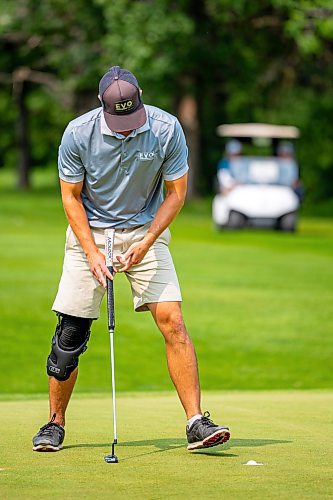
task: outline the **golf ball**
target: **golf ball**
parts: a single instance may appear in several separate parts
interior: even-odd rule
[[[243,465],[255,466],[259,466],[264,464],[263,463],[259,463],[254,460],[249,460],[248,462]]]

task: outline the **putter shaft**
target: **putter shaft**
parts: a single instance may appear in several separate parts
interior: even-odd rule
[[[117,444],[117,435],[116,412],[115,382],[114,343],[115,314],[114,313],[114,291],[113,280],[107,278],[107,303],[108,325],[110,340],[110,351],[111,373],[112,398],[113,418],[113,429],[114,433],[112,447],[112,454],[105,457],[104,458],[107,463],[117,463],[118,459],[114,452],[115,444]],[[105,240],[105,248],[106,264],[109,271],[113,276],[114,272],[113,267],[113,252],[114,230],[110,229],[105,232],[106,239]]]
[[[110,335],[110,350],[111,372],[112,395],[112,397],[113,417],[114,439],[112,447],[113,445],[117,443],[117,435],[116,414],[116,408],[115,387],[115,379],[114,358],[114,332],[111,328],[109,331]],[[113,455],[113,451],[112,449],[112,453]]]

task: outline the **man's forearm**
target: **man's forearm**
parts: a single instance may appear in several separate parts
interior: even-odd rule
[[[176,192],[172,192],[168,194],[159,208],[152,223],[147,232],[144,238],[151,246],[155,241],[162,233],[171,223],[175,218],[181,209],[185,201],[179,197]]]
[[[68,221],[79,241],[83,250],[87,256],[96,250],[96,245],[91,232],[88,221],[87,217],[86,212],[80,200],[73,196],[68,196],[70,197],[63,198],[63,204],[64,208]]]
[[[160,235],[169,225],[173,221],[183,204],[183,197],[173,191],[167,193],[166,197],[158,210],[150,227],[143,239],[139,242],[132,244],[124,255],[117,256],[117,260],[124,266],[116,271],[118,272],[124,272],[131,268],[134,265],[140,263],[149,249]]]
[[[77,183],[69,183],[61,180],[60,182],[61,186],[62,198],[64,208],[68,221],[79,241],[88,261],[91,272],[101,285],[106,288],[106,277],[112,280],[113,278],[105,263],[105,256],[98,248],[95,243],[89,224],[85,209],[84,208],[81,197],[83,182]]]

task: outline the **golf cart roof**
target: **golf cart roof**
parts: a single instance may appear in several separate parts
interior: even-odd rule
[[[254,123],[246,123],[244,124],[225,124],[217,127],[217,134],[222,137],[242,138],[261,138],[284,139],[295,139],[299,137],[300,133],[299,128],[292,126],[288,126]]]

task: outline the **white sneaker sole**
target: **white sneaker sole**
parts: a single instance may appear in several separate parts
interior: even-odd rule
[[[187,449],[191,451],[192,450],[200,449],[204,448],[208,448],[222,444],[226,442],[230,439],[230,432],[229,428],[223,428],[218,430],[206,438],[202,441],[200,441],[193,443],[188,444]]]
[[[33,447],[33,451],[44,452],[54,452],[59,451],[62,447],[62,445],[56,446],[54,446],[50,444],[41,444]]]

